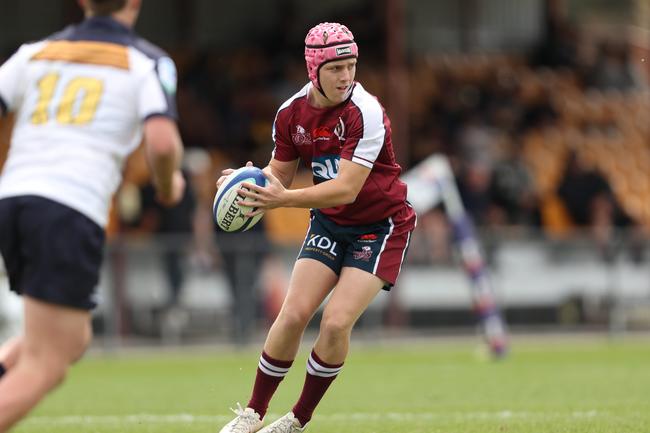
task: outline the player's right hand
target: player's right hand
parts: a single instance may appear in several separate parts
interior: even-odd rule
[[[167,207],[172,207],[178,204],[182,199],[185,193],[186,183],[184,176],[180,170],[176,170],[173,174],[171,184],[169,190],[162,190],[157,188],[156,194],[157,192],[156,198],[159,203]]]
[[[217,190],[225,180],[228,175],[229,175],[236,170],[235,169],[229,168],[222,170],[222,176],[217,180],[216,184]],[[246,164],[247,167],[253,166],[253,163],[249,160]]]

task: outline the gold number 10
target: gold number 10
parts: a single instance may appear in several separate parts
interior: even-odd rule
[[[98,79],[83,77],[77,77],[69,81],[64,89],[56,110],[56,119],[58,123],[68,125],[81,125],[89,123],[93,119],[103,91],[103,82]],[[38,81],[39,97],[35,110],[30,118],[33,124],[45,124],[49,119],[48,113],[60,76],[56,73],[49,73]]]

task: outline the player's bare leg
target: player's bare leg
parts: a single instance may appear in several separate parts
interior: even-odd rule
[[[293,408],[289,413],[264,429],[260,433],[270,432],[289,433],[301,432],[304,427],[311,417],[316,407],[329,387],[341,370],[349,349],[351,333],[354,325],[384,285],[383,281],[374,275],[356,268],[345,267],[342,271],[338,283],[326,305],[321,321],[319,335],[308,361],[305,382],[299,399]]]
[[[51,390],[63,380],[69,366],[82,356],[91,338],[90,312],[49,304],[24,295],[23,300],[25,308],[25,332],[18,361],[7,373],[0,383],[0,432],[4,432],[24,416]]]
[[[303,431],[307,422],[311,419],[313,412],[330,385],[341,370],[349,349],[350,339],[353,326],[384,285],[383,281],[374,275],[359,269],[346,267],[342,270],[340,278],[335,289],[327,303],[321,321],[319,335],[308,362],[306,379],[299,400],[290,412],[261,430],[260,433],[298,433]]]
[[[348,353],[352,328],[362,314],[381,290],[385,283],[377,276],[356,268],[346,267],[342,270],[340,279],[324,311],[319,333],[314,349],[322,360],[331,364],[343,363]]]
[[[320,305],[336,284],[338,276],[327,266],[316,260],[302,258],[295,263],[288,291],[278,316],[271,327],[264,346],[264,351],[276,359],[294,359],[297,353],[304,330]]]
[[[245,409],[239,407],[233,410],[237,416],[222,429],[219,433],[252,433],[258,431],[261,427],[269,402],[284,376],[288,371],[297,353],[303,333],[308,323],[320,305],[336,283],[337,275],[325,265],[313,259],[300,259],[295,263],[288,289],[283,305],[267,336],[250,401]]]
[[[18,359],[22,345],[23,337],[21,336],[11,338],[0,347],[0,365],[3,369],[8,371],[10,369],[15,365]]]

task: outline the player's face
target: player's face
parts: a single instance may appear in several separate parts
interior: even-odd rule
[[[321,67],[319,76],[322,89],[328,100],[334,105],[338,104],[344,101],[348,95],[349,90],[353,83],[355,78],[357,59],[351,58],[327,63]]]

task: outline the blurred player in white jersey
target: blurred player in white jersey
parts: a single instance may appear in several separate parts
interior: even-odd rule
[[[6,265],[11,290],[23,296],[25,325],[22,335],[4,344],[0,350],[0,432],[5,432],[32,409],[45,395],[62,381],[69,366],[82,356],[91,339],[90,312],[95,306],[94,297],[104,244],[104,233],[111,198],[120,182],[123,161],[139,144],[144,136],[150,168],[159,201],[171,207],[183,197],[185,185],[179,166],[182,154],[182,144],[176,124],[176,70],[173,61],[161,50],[136,35],[132,30],[139,13],[141,0],[78,0],[86,15],[86,20],[38,42],[25,44],[0,68],[0,115],[15,113],[15,123],[7,161],[0,177],[0,249]]]

